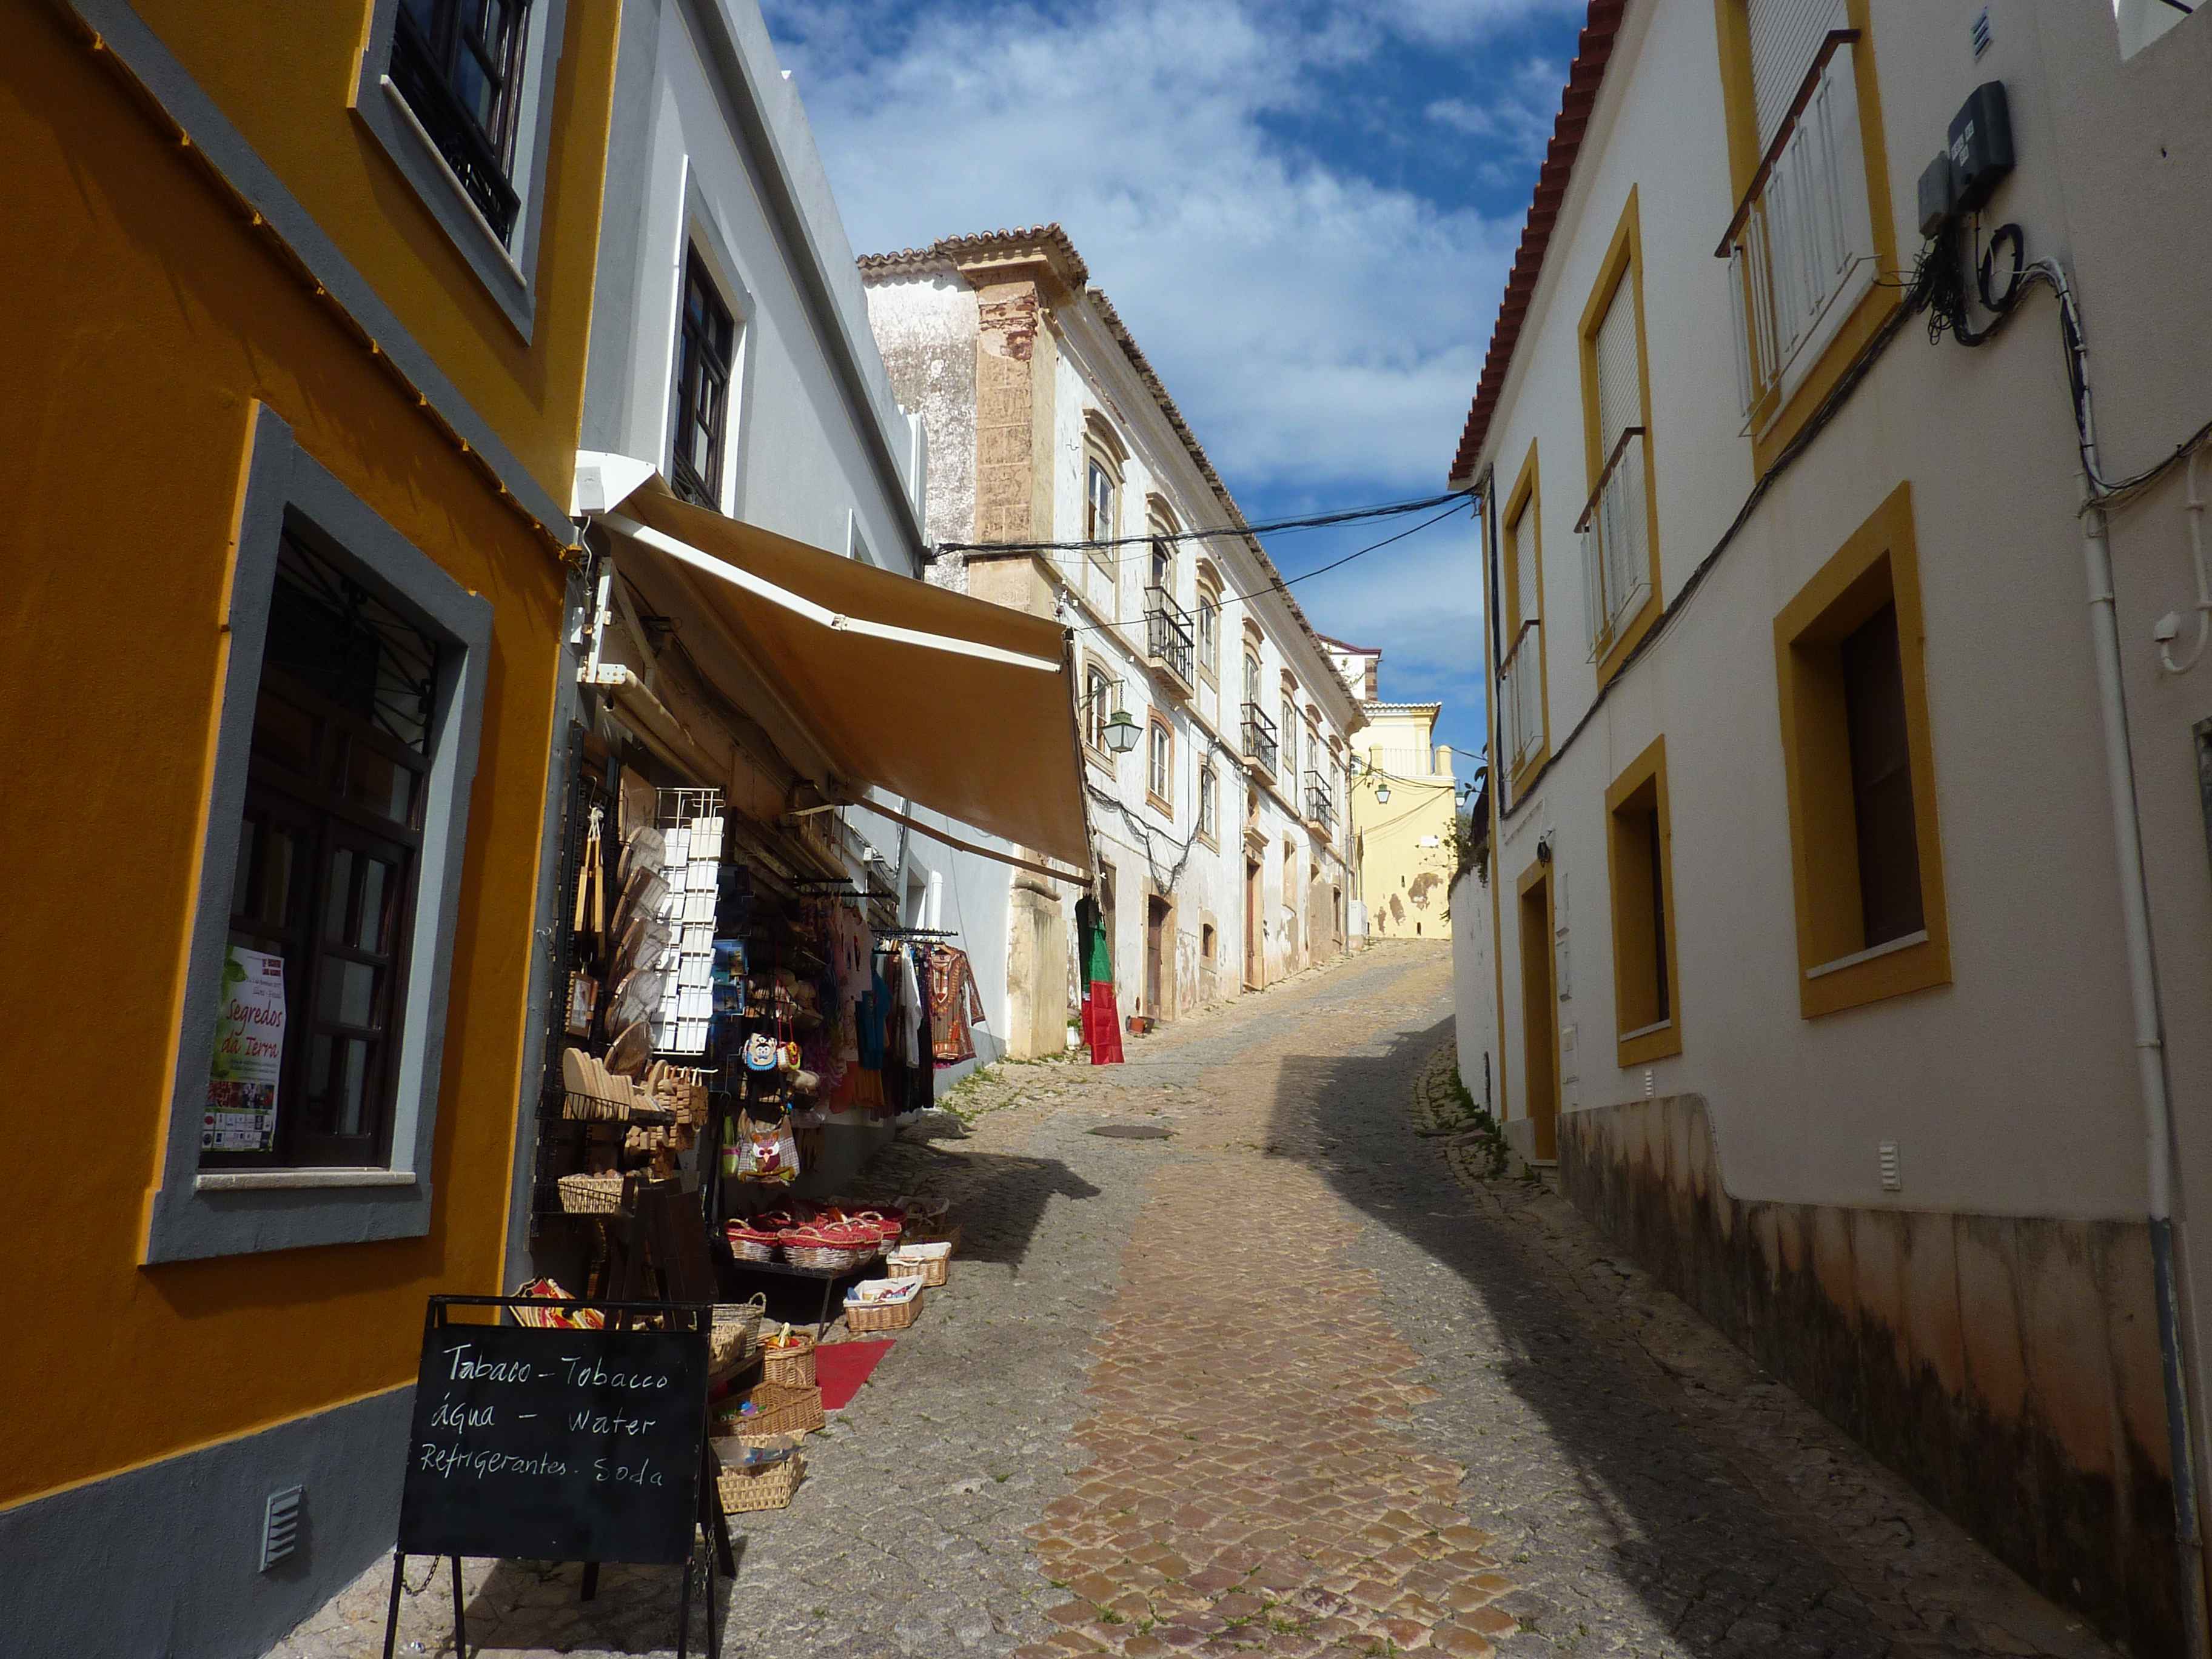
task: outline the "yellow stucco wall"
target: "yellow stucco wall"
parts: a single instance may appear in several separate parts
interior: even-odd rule
[[[537,307],[532,339],[526,343],[351,106],[372,0],[319,0],[308,4],[211,4],[209,0],[134,0],[135,9],[271,168],[533,475],[565,505],[579,430],[619,5],[613,0],[571,0],[559,62],[544,218],[538,244]]]
[[[0,1005],[10,1010],[9,1263],[0,1382],[9,1425],[1,1504],[398,1385],[410,1378],[426,1293],[499,1288],[563,579],[556,555],[253,228],[75,32],[39,5],[0,4],[0,151],[9,161],[9,234],[0,240],[1,452],[11,458],[9,501],[0,518],[0,695],[7,707],[8,811],[1,814]],[[494,632],[459,913],[433,1166],[436,1207],[427,1238],[140,1267],[144,1203],[161,1160],[185,946],[205,823],[234,519],[257,402],[282,415],[305,450],[494,609]],[[555,146],[555,199],[580,245],[553,254],[538,349],[527,360],[466,338],[482,318],[436,320],[428,295],[401,307],[500,432],[564,498],[579,383],[604,136],[614,6],[577,5],[562,64],[562,112],[599,139]],[[227,7],[144,4],[210,83],[249,75],[277,107],[239,123],[274,150],[286,141],[284,106],[342,100],[348,69],[326,38],[309,50],[304,20],[366,6]],[[288,26],[301,40],[279,63],[225,64],[217,15]],[[314,202],[323,220],[394,212],[398,182],[354,174]],[[380,285],[414,257],[397,232],[379,271],[374,225],[338,237]],[[299,118],[305,167],[337,143],[315,119]],[[414,281],[458,286],[468,277],[432,270]]]
[[[1455,785],[1449,775],[1419,774],[1413,757],[1433,756],[1433,719],[1429,714],[1403,714],[1370,708],[1368,726],[1358,736],[1362,761],[1376,766],[1392,792],[1388,804],[1377,803],[1374,781],[1360,778],[1352,790],[1352,847],[1358,861],[1370,937],[1449,939],[1448,907]]]

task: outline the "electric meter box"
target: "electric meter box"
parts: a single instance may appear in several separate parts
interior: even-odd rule
[[[1961,214],[1980,209],[2015,164],[2006,94],[2001,81],[1984,82],[1972,94],[1949,125],[1948,149],[1954,185],[1954,210]]]

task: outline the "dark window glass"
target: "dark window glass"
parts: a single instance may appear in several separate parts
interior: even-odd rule
[[[1671,1019],[1668,968],[1668,939],[1662,850],[1656,808],[1642,815],[1641,833],[1648,859],[1653,955],[1655,1024]]]
[[[1894,604],[1887,604],[1841,642],[1842,659],[1865,949],[1921,931],[1924,925],[1897,617]]]
[[[384,1164],[388,1159],[410,908],[421,847],[421,822],[435,710],[438,645],[304,540],[288,531],[282,546],[270,612],[231,908],[230,944],[283,959],[286,1018],[272,1147],[256,1151],[203,1149],[201,1165],[208,1169]]]
[[[678,495],[717,511],[721,506],[722,464],[735,337],[734,319],[695,248],[688,253],[678,343],[678,372],[674,394],[672,483]]]
[[[477,208],[503,242],[511,238],[520,202],[511,179],[528,0],[404,0],[395,20],[390,71],[392,81]]]

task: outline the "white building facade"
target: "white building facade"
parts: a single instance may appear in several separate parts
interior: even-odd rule
[[[1119,1012],[1155,1020],[1266,985],[1341,950],[1351,891],[1343,843],[1348,740],[1361,721],[1357,703],[1229,495],[1158,377],[1058,227],[963,237],[861,262],[872,319],[901,400],[923,417],[929,463],[929,535],[942,548],[932,580],[1001,604],[1059,617],[1073,631],[1084,765],[1097,868],[1096,899],[1111,946]],[[1007,967],[1011,1050],[1018,1058],[1061,1048],[1081,983],[1074,885],[1017,873],[1012,896]]]
[[[1454,927],[1483,930],[1501,1051],[1499,1097],[1515,1143],[1686,1297],[2041,1586],[2144,1651],[2180,1652],[2201,1565],[2175,1539],[2175,1474],[2203,1461],[2203,1370],[2196,1324],[2160,1261],[2170,1237],[2185,1282],[2212,1272],[2186,1214],[2210,1203],[2212,877],[2202,782],[2212,678],[2179,672],[2197,635],[2185,449],[2212,414],[2205,307],[2212,19],[2154,7],[2017,0],[1981,11],[1887,0],[1597,0],[1451,477],[1482,494],[1494,766],[1492,880],[1480,906],[1461,883]],[[2087,513],[2055,276],[2079,305],[2106,483],[2164,466]],[[1914,272],[1923,251],[1967,330],[1931,344]],[[2195,1439],[2170,1437],[2168,1401],[2193,1413]],[[2179,1307],[2176,1340],[2161,1343],[2158,1304]]]

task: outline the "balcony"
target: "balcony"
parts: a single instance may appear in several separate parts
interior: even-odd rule
[[[1278,769],[1279,749],[1277,728],[1273,721],[1257,703],[1248,702],[1243,705],[1243,755],[1272,778]]]
[[[1644,428],[1630,427],[1621,432],[1575,529],[1581,540],[1589,659],[1599,660],[1617,643],[1650,593],[1649,538]]]
[[[1774,418],[1875,276],[1875,254],[1855,74],[1855,29],[1830,32],[1766,151],[1715,254],[1729,262],[1740,396],[1747,433],[1763,430]]]
[[[1503,746],[1506,755],[1508,777],[1515,776],[1540,755],[1545,744],[1541,678],[1542,673],[1541,620],[1532,618],[1523,623],[1507,656],[1501,675],[1503,690],[1500,702]]]
[[[1146,589],[1146,655],[1149,666],[1162,672],[1182,695],[1188,697],[1194,687],[1194,633],[1191,617],[1167,589],[1155,586]]]
[[[1319,834],[1326,837],[1333,835],[1334,815],[1333,793],[1322,774],[1310,770],[1304,774],[1304,816],[1309,824]]]

